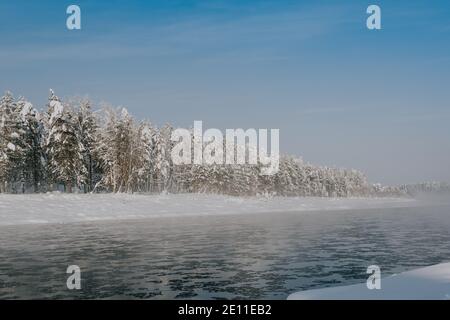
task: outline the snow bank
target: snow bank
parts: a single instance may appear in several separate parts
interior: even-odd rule
[[[170,217],[184,215],[204,215],[279,212],[358,209],[413,206],[417,202],[411,199],[377,198],[301,198],[276,197],[268,199],[262,198],[243,198],[215,195],[193,194],[161,195],[98,194],[67,194],[51,193],[47,194],[15,195],[0,194],[0,226],[11,225],[41,223],[63,223],[117,219],[127,219],[157,217]]]
[[[450,263],[443,263],[402,273],[381,279],[381,289],[375,289],[369,290],[364,282],[363,284],[312,290],[295,293],[289,296],[287,300],[331,300],[346,299],[369,300],[391,300],[395,299],[400,300],[417,300],[428,299],[439,300],[450,300]]]

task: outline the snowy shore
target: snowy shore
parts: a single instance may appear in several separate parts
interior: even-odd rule
[[[402,198],[293,198],[286,197],[260,198],[242,198],[216,195],[196,194],[154,195],[106,194],[66,194],[52,193],[50,194],[36,194],[18,195],[0,194],[0,226],[45,223],[65,223],[90,221],[126,219],[137,219],[155,217],[195,216],[200,215],[249,214],[268,212],[301,212],[333,210],[360,209],[395,207],[407,207],[417,205],[417,200]]]
[[[381,289],[377,290],[376,289],[368,290],[366,283],[347,286],[310,290],[295,293],[289,296],[287,300],[338,300],[342,299],[359,300],[377,300],[381,299],[386,300],[415,300],[419,299],[450,300],[450,263],[442,263],[437,265],[421,268],[391,276],[386,278],[381,278]]]

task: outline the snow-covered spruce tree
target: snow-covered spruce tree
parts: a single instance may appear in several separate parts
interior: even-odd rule
[[[8,184],[8,162],[9,160],[7,152],[8,151],[9,135],[9,131],[8,124],[11,111],[13,107],[14,100],[10,92],[6,92],[2,97],[0,101],[0,192],[7,192]]]
[[[0,156],[0,174],[2,181],[2,190],[15,193],[20,192],[25,193],[25,157],[26,147],[24,138],[25,136],[25,128],[21,116],[21,107],[14,99],[11,93],[7,92],[0,102],[1,117],[0,128],[0,144],[2,150]]]
[[[86,173],[80,180],[84,181],[84,192],[90,192],[93,190],[94,186],[98,179],[97,174],[98,170],[98,159],[95,151],[98,138],[98,127],[97,120],[91,108],[90,100],[84,99],[77,103],[79,106],[75,119],[76,125],[76,132],[77,138],[81,146],[82,157],[85,170],[80,173]]]
[[[43,174],[44,172],[44,160],[42,146],[42,132],[43,128],[41,122],[41,118],[39,112],[33,107],[31,103],[22,98],[18,102],[18,108],[20,113],[23,130],[23,142],[24,150],[23,154],[24,158],[23,163],[23,175],[25,179],[25,188],[32,188],[33,192],[39,192],[40,186],[44,178]]]
[[[46,124],[47,128],[47,135],[45,145],[48,161],[48,170],[50,177],[52,183],[61,184],[64,186],[64,190],[71,193],[75,183],[78,188],[86,182],[84,180],[87,175],[87,170],[84,164],[83,157],[83,145],[78,141],[77,130],[77,117],[73,110],[68,106],[63,105],[58,97],[57,97],[51,89],[49,99]]]

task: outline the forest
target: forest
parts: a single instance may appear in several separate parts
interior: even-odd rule
[[[147,120],[137,121],[123,108],[102,107],[94,109],[89,99],[81,98],[61,101],[51,89],[48,102],[43,111],[38,111],[32,104],[22,97],[16,99],[10,92],[6,92],[0,100],[0,193],[38,193],[55,191],[85,193],[91,192],[138,193],[214,193],[240,196],[265,195],[337,197],[370,196],[396,196],[408,194],[407,187],[390,187],[369,184],[364,174],[358,171],[332,167],[316,166],[305,162],[300,158],[287,155],[281,155],[278,173],[269,176],[261,174],[261,165],[198,164],[174,165],[171,159],[171,149],[175,143],[171,140],[171,134],[174,129],[169,123],[159,128]]]

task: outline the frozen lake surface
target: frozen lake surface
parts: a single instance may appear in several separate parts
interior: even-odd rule
[[[0,299],[25,298],[146,298],[151,299],[184,298],[229,299],[252,298],[286,299],[289,294],[302,290],[360,283],[367,279],[366,268],[374,264],[381,266],[382,277],[419,267],[450,261],[450,205],[401,208],[359,209],[335,211],[287,212],[225,215],[158,217],[131,220],[75,222],[60,224],[0,225]],[[71,291],[66,288],[67,265],[79,265],[82,272],[82,291]]]

